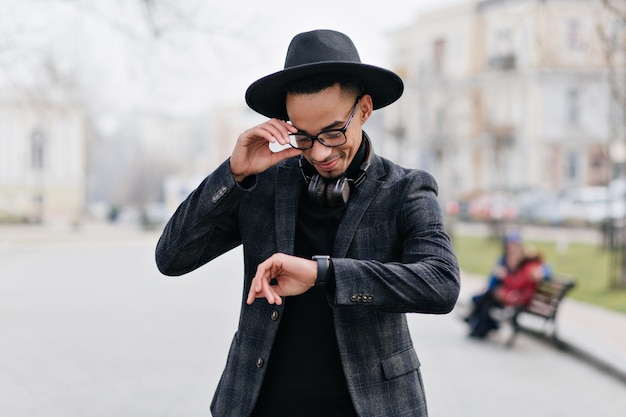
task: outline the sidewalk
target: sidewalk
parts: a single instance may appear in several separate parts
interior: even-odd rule
[[[63,244],[74,244],[108,242],[114,241],[119,242],[150,239],[156,241],[162,229],[145,230],[136,225],[122,223],[118,224],[91,222],[87,222],[77,227],[65,224],[37,225],[25,225],[21,224],[11,225],[0,225],[0,249],[16,245]]]
[[[566,298],[559,311],[557,320],[560,337],[566,345],[570,351],[611,373],[626,382],[626,315]]]
[[[606,371],[626,382],[626,319],[626,315],[577,301],[566,297],[558,311],[557,322],[559,337],[569,352]],[[13,226],[0,227],[0,249],[6,249],[14,245],[32,245],[61,243],[68,244],[77,244],[105,242],[127,242],[147,239],[154,243],[158,239],[159,231],[144,231],[137,227],[130,227],[126,225],[86,224],[75,230],[59,227]],[[459,304],[468,303],[471,296],[480,291],[485,283],[485,277],[462,273],[462,289]],[[534,329],[541,322],[533,320],[530,327]],[[523,320],[522,325],[526,324]]]
[[[615,312],[566,297],[559,308],[556,320],[559,338],[567,351],[571,353],[626,382],[626,314]],[[476,275],[462,274],[462,292],[459,302],[466,303],[471,296],[480,290],[485,283],[485,278]],[[528,321],[520,320],[521,324],[537,330],[542,321],[526,317]]]

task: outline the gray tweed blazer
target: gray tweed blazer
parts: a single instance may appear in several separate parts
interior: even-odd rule
[[[379,156],[375,156],[367,178],[351,196],[344,217],[339,226],[332,256],[337,289],[327,297],[333,308],[337,341],[350,394],[359,416],[427,416],[427,410],[419,363],[408,328],[405,312],[443,314],[450,312],[456,303],[460,287],[458,262],[444,228],[441,209],[436,198],[438,186],[432,176],[423,171],[406,169]],[[298,167],[297,157],[285,161],[257,176],[254,185],[247,189],[240,187],[231,176],[228,159],[199,185],[179,207],[168,223],[157,245],[156,258],[158,269],[166,275],[181,275],[193,270],[242,243],[244,256],[243,298],[238,329],[232,342],[225,369],[210,407],[215,417],[248,417],[253,410],[264,376],[284,306],[269,305],[263,298],[248,306],[244,301],[258,264],[277,251],[293,255],[297,207],[304,180]]]

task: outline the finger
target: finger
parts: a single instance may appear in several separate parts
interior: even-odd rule
[[[264,124],[263,125],[259,125],[247,130],[239,137],[238,144],[247,147],[253,147],[262,145],[262,142],[270,143],[275,141],[274,133]]]
[[[262,289],[261,294],[265,297],[269,304],[274,304],[275,302],[275,295],[269,279],[263,279],[262,282]]]
[[[299,130],[290,123],[282,120],[276,119],[269,119],[266,123],[271,125],[277,129],[281,131],[288,132],[286,133],[296,132]]]
[[[294,126],[286,122],[276,119],[270,119],[266,124],[268,127],[268,131],[282,144],[289,144],[289,134],[294,133],[298,131]]]
[[[268,285],[264,290],[263,294],[264,294],[269,304],[274,304],[278,305],[282,304],[282,299],[277,289],[278,287],[279,286],[274,286]]]
[[[253,285],[251,285],[246,302],[249,305],[253,304],[256,298],[258,293],[255,288],[254,282],[253,281]]]
[[[285,145],[289,143],[289,138],[288,134],[289,132],[281,126],[277,126],[268,122],[263,128],[267,133],[268,137],[267,137],[270,142],[276,142],[282,145]]]
[[[256,273],[252,280],[247,300],[247,302],[249,305],[253,303],[256,298],[260,298],[267,297],[265,293],[264,286],[265,282],[269,282],[268,271],[267,264],[268,266],[267,259],[266,261],[258,265]]]
[[[290,147],[288,148],[283,150],[279,152],[272,152],[272,163],[275,164],[282,161],[283,160],[291,158],[300,155],[304,151]]]
[[[247,302],[249,305],[253,303],[256,298],[260,298],[259,294],[261,293],[262,289],[262,279],[263,281],[261,270],[261,265],[258,266],[256,275],[254,276],[250,286],[250,289],[248,295]]]
[[[269,284],[269,280],[263,279],[258,279],[251,287],[248,294],[246,301],[248,305],[252,305],[257,298],[265,298],[271,304],[275,304],[279,305],[282,304],[282,300],[279,294],[274,290],[273,286]]]

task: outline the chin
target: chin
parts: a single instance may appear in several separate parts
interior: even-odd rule
[[[322,176],[324,179],[332,181],[337,179],[344,175],[344,172],[338,172],[336,169],[335,171],[329,172],[318,172],[320,176]]]

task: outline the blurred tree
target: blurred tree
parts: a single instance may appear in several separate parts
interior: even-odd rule
[[[615,137],[615,144],[621,151],[621,155],[626,147],[626,0],[600,0],[600,12],[596,16],[596,29],[601,42],[601,46],[607,67],[608,81],[614,103],[615,113],[613,130]],[[626,234],[626,227],[622,226],[622,238],[610,240],[614,243],[610,282],[613,287],[626,288]],[[621,157],[619,173],[619,178],[626,179],[626,162]]]
[[[251,60],[262,61],[264,51],[255,49],[255,41],[258,37],[249,21],[255,17],[254,0],[244,0],[238,8],[220,8],[220,3],[201,0],[105,0],[96,2],[88,0],[1,0],[0,5],[0,94],[9,96],[26,106],[46,106],[51,100],[76,102],[85,109],[87,117],[88,198],[109,199],[122,195],[127,205],[141,203],[150,198],[158,198],[158,192],[151,191],[148,197],[143,191],[154,190],[154,184],[179,167],[164,155],[150,174],[150,187],[141,187],[145,182],[146,168],[139,162],[146,151],[139,144],[138,114],[171,114],[186,115],[207,112],[210,105],[223,98],[232,86],[222,81],[234,67],[245,68],[244,62]],[[129,180],[138,184],[130,188],[143,192],[119,192],[115,189],[126,187]]]

